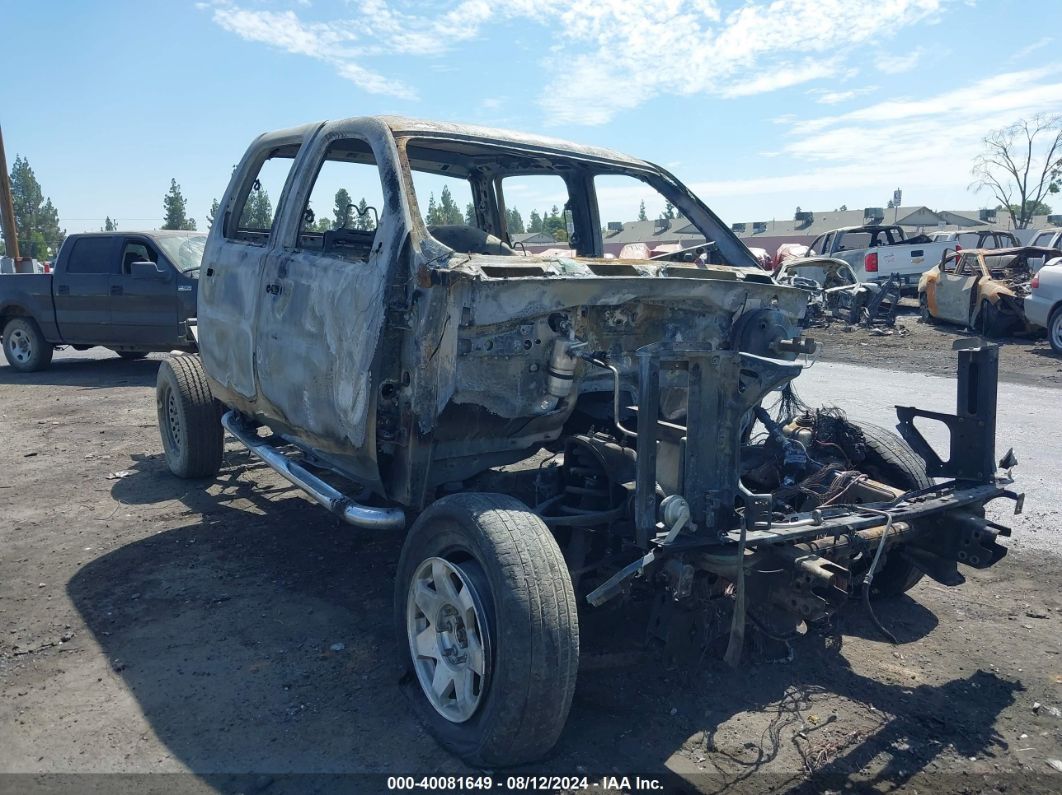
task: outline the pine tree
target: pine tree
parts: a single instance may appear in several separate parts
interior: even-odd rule
[[[208,230],[211,229],[219,211],[219,204],[218,199],[214,198],[209,209],[206,219],[206,223]]]
[[[552,236],[555,241],[566,241],[568,238],[565,220],[556,204],[551,209],[549,214],[543,218],[542,224],[543,228],[542,231]]]
[[[645,203],[643,199],[640,204],[639,210],[637,218],[638,221],[648,221],[646,210]]]
[[[448,186],[444,185],[440,195],[439,208],[440,220],[438,223],[445,225],[460,225],[463,221],[463,215],[459,207],[453,198]]]
[[[539,233],[543,232],[543,219],[534,208],[529,215],[529,220],[528,231],[532,233]]]
[[[112,220],[109,216],[106,216],[105,221],[105,225],[102,231],[111,232],[117,230],[116,222]]]
[[[666,201],[664,209],[660,216],[660,220],[673,220],[676,216],[675,208],[670,201]]]
[[[252,190],[247,199],[241,218],[240,224],[242,228],[257,230],[268,230],[272,227],[273,215],[272,204],[267,190],[263,187],[256,190]]]
[[[187,217],[186,210],[187,204],[180,187],[175,179],[171,179],[171,187],[163,199],[164,217],[164,222],[161,228],[167,230],[196,230],[195,220]]]
[[[333,228],[338,229],[344,228],[348,223],[350,219],[350,206],[352,202],[349,192],[346,189],[342,188],[336,192],[334,199],[333,217],[334,221]]]
[[[469,226],[476,226],[476,218],[474,205],[470,202],[466,206],[464,216],[464,223]]]
[[[368,212],[368,205],[366,200],[363,196],[357,204],[357,210],[352,225],[355,229],[367,231],[372,231],[376,228],[375,217],[372,213]]]
[[[507,217],[506,222],[507,229],[510,234],[521,234],[525,233],[525,228],[523,219],[519,211],[515,207],[507,209]]]
[[[66,234],[59,226],[58,212],[49,198],[45,199],[42,190],[28,161],[19,155],[14,161],[10,175],[11,196],[21,256],[48,259],[58,250]]]
[[[429,200],[426,214],[425,215],[425,222],[427,226],[433,226],[441,224],[440,213],[433,192],[429,194]]]

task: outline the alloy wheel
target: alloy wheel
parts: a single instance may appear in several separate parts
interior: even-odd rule
[[[489,643],[482,603],[469,575],[461,565],[439,557],[429,557],[421,563],[411,580],[407,596],[406,617],[407,636],[417,678],[427,699],[441,716],[454,723],[463,723],[473,716],[485,695],[489,669]]]

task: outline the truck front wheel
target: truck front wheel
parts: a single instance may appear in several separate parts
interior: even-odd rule
[[[46,341],[38,325],[31,317],[16,317],[7,322],[3,330],[3,343],[5,356],[12,367],[23,372],[32,372],[45,369],[50,365],[55,348]]]
[[[869,423],[851,422],[865,437],[867,455],[859,469],[880,482],[906,491],[930,487],[933,482],[927,475],[924,462],[904,440],[891,431]],[[874,577],[870,594],[871,598],[885,598],[898,596],[910,590],[922,579],[924,573],[897,551],[888,557],[884,564]],[[865,573],[865,569],[857,572],[860,580]]]
[[[162,362],[158,371],[156,391],[158,420],[166,461],[172,473],[182,478],[205,478],[215,476],[220,468],[224,441],[218,406],[213,397],[199,358],[192,355],[178,355]]]
[[[562,554],[544,522],[516,499],[500,494],[467,493],[448,496],[434,503],[416,520],[405,541],[397,570],[395,608],[400,658],[412,704],[428,730],[444,747],[475,766],[502,767],[530,761],[545,755],[557,741],[567,718],[575,686],[579,654],[578,620],[574,593]]]

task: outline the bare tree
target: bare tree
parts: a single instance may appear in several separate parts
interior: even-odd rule
[[[1062,174],[1062,115],[1038,114],[1030,119],[1023,119],[1009,126],[992,132],[983,139],[984,150],[976,159],[972,170],[975,180],[970,187],[976,191],[988,188],[1010,215],[1014,228],[1025,229],[1046,195],[1060,191],[1059,179]]]

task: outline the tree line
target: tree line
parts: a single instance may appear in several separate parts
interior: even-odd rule
[[[58,211],[50,198],[45,196],[33,170],[25,157],[17,154],[9,175],[15,226],[21,256],[44,260],[50,260],[58,250],[66,236],[66,231],[60,227]],[[6,254],[6,244],[0,244],[0,251]]]
[[[540,214],[536,209],[531,211],[526,226],[523,216],[517,207],[506,208],[506,228],[509,234],[540,233],[548,234],[558,241],[568,241],[566,221],[558,206],[554,204],[551,210]],[[437,201],[433,192],[429,194],[429,199],[424,218],[426,225],[431,226],[464,224],[470,226],[477,226],[475,207],[471,202],[467,203],[463,212],[453,198],[448,186],[444,186]]]

